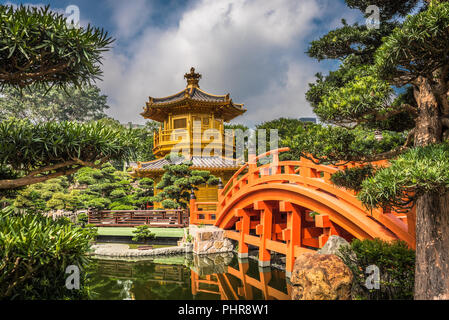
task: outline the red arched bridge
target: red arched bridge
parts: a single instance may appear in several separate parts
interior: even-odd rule
[[[405,241],[410,247],[415,248],[415,235],[414,228],[415,214],[413,210],[405,214],[383,209],[367,210],[357,198],[353,191],[335,186],[330,180],[331,175],[340,170],[358,165],[354,162],[341,166],[319,165],[304,158],[299,161],[279,161],[279,153],[290,149],[282,148],[254,157],[239,169],[224,187],[218,191],[218,202],[198,202],[193,198],[190,203],[190,223],[214,225],[225,230],[228,238],[238,241],[238,252],[240,257],[247,257],[249,245],[259,248],[259,265],[265,266],[270,264],[271,251],[286,255],[286,270],[288,275],[292,270],[295,258],[305,252],[321,248],[331,235],[338,235],[349,241],[353,239],[368,239],[379,238],[387,241],[398,239]],[[258,160],[272,156],[272,161],[268,164],[260,165]],[[201,210],[214,205],[215,210]]]

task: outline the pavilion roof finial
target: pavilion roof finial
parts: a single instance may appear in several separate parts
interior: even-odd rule
[[[202,77],[202,75],[198,73],[195,73],[195,69],[193,66],[190,70],[190,73],[186,73],[184,76],[185,79],[187,79],[187,87],[198,87],[199,89],[199,81]]]

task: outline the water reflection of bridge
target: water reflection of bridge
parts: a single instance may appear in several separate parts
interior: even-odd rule
[[[250,265],[248,260],[239,260],[238,269],[227,265],[227,272],[223,273],[200,276],[193,270],[191,272],[191,283],[192,293],[195,297],[202,293],[216,295],[222,300],[290,300],[291,285],[285,280],[285,272],[279,270],[268,268],[258,268],[258,279],[249,272]],[[286,284],[286,292],[280,288],[281,284]],[[278,288],[272,285],[273,282],[278,284]]]
[[[132,292],[136,283],[145,283],[145,288],[153,287],[152,283],[157,286],[169,284],[185,288],[192,293],[193,298],[200,299],[243,300],[289,300],[291,287],[285,276],[285,272],[275,269],[258,267],[256,262],[251,263],[248,259],[239,259],[237,265],[234,261],[230,266],[231,259],[224,258],[222,264],[214,263],[214,269],[205,264],[199,264],[200,259],[192,260],[193,264],[190,269],[185,264],[160,264],[149,261],[134,262],[111,260],[112,261],[102,260],[98,266],[98,270],[102,277],[111,278],[119,280],[132,280]]]

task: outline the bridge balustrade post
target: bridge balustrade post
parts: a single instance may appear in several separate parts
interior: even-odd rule
[[[308,166],[314,163],[310,160],[305,158],[301,158],[300,161],[300,167],[299,174],[304,177],[310,178],[315,177],[314,170]]]
[[[195,224],[197,223],[196,202],[196,197],[193,189],[191,190],[189,206],[190,216],[190,224]]]
[[[236,216],[241,217],[240,224],[240,235],[239,244],[238,257],[242,259],[243,258],[247,258],[248,256],[248,246],[245,242],[245,236],[249,234],[250,230],[250,217],[248,211],[244,209],[236,209]]]
[[[273,154],[272,152],[273,158],[271,165],[271,173],[272,175],[279,174],[281,173],[281,169],[279,165],[279,154],[278,152],[274,152]]]
[[[287,212],[287,227],[284,231],[284,238],[287,242],[286,263],[286,273],[287,277],[291,277],[295,261],[295,247],[301,245],[301,209],[295,205],[289,202],[282,201],[279,208],[281,212]]]
[[[256,176],[255,171],[257,170],[257,166],[256,155],[254,154],[249,154],[248,157],[248,184],[250,184],[255,180]]]
[[[270,251],[266,249],[266,241],[267,239],[271,240],[272,236],[273,214],[272,209],[266,202],[262,201],[258,201],[254,203],[254,210],[261,210],[261,214],[260,225],[257,227],[261,229],[260,241],[259,254],[259,266],[264,267],[270,265],[271,261],[271,255]]]

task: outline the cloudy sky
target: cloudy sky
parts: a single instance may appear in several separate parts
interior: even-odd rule
[[[200,85],[202,89],[214,94],[230,94],[234,102],[246,104],[247,113],[233,122],[251,125],[280,117],[304,117],[313,116],[313,112],[305,99],[308,83],[313,82],[315,73],[335,68],[335,64],[331,62],[317,62],[306,55],[308,43],[340,24],[342,17],[351,22],[362,19],[360,12],[347,8],[342,0],[192,0],[188,1],[162,0],[56,0],[47,2],[53,9],[64,11],[70,5],[76,5],[79,9],[82,26],[88,23],[106,29],[116,40],[112,49],[105,55],[103,69],[103,81],[97,84],[108,97],[111,108],[107,114],[123,122],[144,123],[144,119],[139,115],[149,96],[164,97],[181,91],[186,85],[183,75],[193,66],[203,75]],[[22,3],[38,5],[48,4],[42,1],[9,1],[16,4]]]

